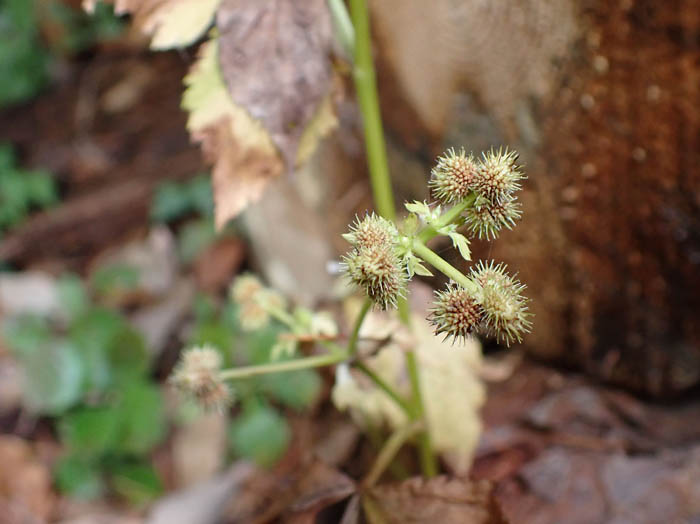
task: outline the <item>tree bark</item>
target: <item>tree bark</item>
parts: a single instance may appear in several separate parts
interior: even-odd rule
[[[381,87],[387,124],[404,153],[423,160],[426,173],[435,154],[446,146],[464,146],[469,150],[507,142],[522,153],[530,177],[523,198],[525,218],[513,232],[505,233],[492,247],[477,244],[477,254],[507,261],[529,286],[536,328],[527,341],[527,350],[538,357],[574,364],[596,377],[656,396],[672,395],[700,383],[700,111],[700,4],[692,0],[608,2],[604,0],[524,0],[508,2],[431,2],[428,7],[418,0],[395,2],[381,0],[373,3]]]

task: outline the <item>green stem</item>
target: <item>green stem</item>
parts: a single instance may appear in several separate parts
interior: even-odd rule
[[[366,0],[349,0],[351,16],[355,32],[355,43],[353,75],[358,102],[363,119],[365,141],[371,185],[376,208],[380,215],[395,222],[396,214],[388,166],[386,148],[376,85],[376,75],[372,58],[369,16]],[[424,476],[433,476],[437,468],[430,444],[430,438],[426,429],[422,434],[419,444]],[[417,368],[410,373],[413,393],[413,402],[419,404],[414,410],[414,421],[418,418],[415,414],[423,412]],[[400,299],[398,304],[399,316],[404,324],[410,325],[410,310],[406,299]],[[412,350],[408,352],[412,359],[415,367],[415,356]]]
[[[353,75],[358,102],[363,119],[365,142],[369,171],[375,204],[380,215],[394,222],[396,214],[388,167],[386,148],[376,85],[376,75],[372,57],[369,16],[366,0],[350,0],[350,10],[355,32],[354,64]]]
[[[372,305],[372,301],[368,298],[366,298],[364,303],[355,322],[354,327],[349,340],[348,345],[348,355],[355,356],[357,352],[357,346],[359,335],[360,330],[363,322]]]
[[[293,331],[296,326],[296,322],[293,316],[287,312],[279,308],[271,308],[267,307],[269,308],[265,308],[269,315],[284,324]]]
[[[389,397],[393,399],[404,412],[410,417],[414,411],[412,406],[407,403],[394,389],[362,361],[357,361],[353,365],[374,382],[376,386],[383,390]]]
[[[240,367],[224,370],[219,373],[219,377],[223,380],[227,380],[244,378],[271,373],[291,371],[310,368],[321,367],[339,363],[348,359],[347,353],[343,353],[306,357],[298,359],[267,364]]]
[[[414,421],[408,425],[400,428],[391,435],[380,451],[371,469],[362,482],[364,488],[373,487],[392,461],[405,442],[419,431],[423,429],[424,423],[421,421]]]
[[[411,402],[412,419],[416,421],[425,419],[424,405],[421,392],[416,355],[414,351],[410,351],[406,353],[406,362],[409,375],[412,386],[413,395]],[[422,431],[419,437],[419,458],[424,476],[429,478],[437,475],[437,465],[435,457],[432,451],[432,445],[430,433],[426,423],[425,431]]]
[[[460,284],[472,292],[477,293],[478,291],[476,284],[472,281],[460,271],[443,259],[419,240],[415,239],[413,245],[413,252],[425,261],[454,281]]]
[[[355,38],[354,29],[345,5],[344,0],[328,0],[329,9],[332,17],[338,38],[349,59],[353,58],[355,43]]]
[[[417,239],[424,243],[438,235],[437,230],[445,226],[450,224],[459,218],[462,213],[473,204],[476,198],[476,194],[472,192],[472,194],[442,214],[436,223],[427,226],[419,233]]]

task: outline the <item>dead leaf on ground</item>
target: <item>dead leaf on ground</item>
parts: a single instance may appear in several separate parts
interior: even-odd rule
[[[366,363],[381,377],[407,398],[411,389],[405,365],[404,347],[414,347],[421,371],[421,387],[424,397],[427,422],[434,446],[452,472],[461,475],[468,473],[481,431],[480,409],[485,399],[485,389],[478,376],[481,360],[481,346],[475,338],[462,345],[452,345],[435,337],[423,314],[415,314],[412,323],[415,340],[403,340],[400,331],[394,333],[389,342],[374,356],[367,359]],[[337,369],[332,398],[338,410],[349,410],[354,420],[363,427],[387,427],[395,429],[408,423],[406,416],[396,403],[362,376],[341,365]],[[367,316],[360,332],[363,341],[386,338],[388,326],[392,326],[392,319],[386,314],[373,312]]]
[[[352,495],[356,488],[353,480],[337,469],[318,460],[300,462],[295,460],[291,463],[281,464],[273,471],[260,471],[245,482],[240,491],[230,501],[226,517],[226,522],[252,524],[272,522],[279,518],[284,522],[299,524],[313,523],[316,516],[326,508]]]
[[[399,483],[376,486],[366,494],[363,503],[369,522],[385,522],[388,524],[435,523],[446,524],[503,524],[507,522],[493,496],[491,483],[484,481],[472,481],[462,478],[450,478],[442,476],[430,479],[415,477]]]
[[[172,441],[174,469],[178,487],[183,488],[192,486],[209,479],[223,467],[226,455],[226,437],[227,417],[221,413],[214,412],[210,413],[204,413],[177,430]]]
[[[8,522],[44,522],[49,518],[55,502],[51,487],[51,475],[48,467],[37,458],[32,448],[26,441],[14,436],[5,435],[0,437],[0,504],[0,522],[6,522],[3,518],[8,517]]]
[[[521,470],[519,479],[501,483],[496,495],[506,514],[515,522],[519,520],[537,524],[553,524],[563,522],[578,524],[613,522],[632,522],[642,524],[695,522],[700,514],[700,447],[696,446],[690,449],[666,450],[654,456],[627,456],[621,453],[607,454],[556,447],[548,449]]]
[[[323,106],[322,102],[329,94],[332,82],[332,70],[329,58],[332,43],[331,20],[325,0],[278,0],[263,2],[256,0],[224,0],[217,12],[217,24],[220,34],[220,48],[219,63],[233,102],[242,107],[254,118],[262,122],[284,158],[289,170],[298,162],[299,146],[305,129]]]
[[[151,49],[160,50],[187,46],[198,40],[212,23],[217,8],[221,0],[107,0],[114,5],[115,12],[120,15],[131,14],[134,20],[134,25],[146,34],[152,36]],[[97,0],[83,0],[83,8],[89,13],[94,11]]]
[[[290,507],[285,522],[292,524],[315,524],[318,513],[324,509],[354,494],[356,489],[354,481],[338,470],[319,461],[315,461],[311,464],[297,487],[297,497]]]

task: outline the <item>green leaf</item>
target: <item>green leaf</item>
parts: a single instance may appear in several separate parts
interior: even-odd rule
[[[170,222],[182,217],[190,210],[190,196],[186,188],[175,182],[166,182],[158,186],[151,205],[151,219],[157,222]]]
[[[195,210],[204,217],[213,217],[214,211],[214,201],[211,180],[210,176],[206,174],[200,174],[189,182],[187,189],[190,205]]]
[[[24,172],[24,177],[27,199],[30,203],[42,208],[50,206],[58,201],[58,195],[56,185],[53,177],[47,171],[40,170]]]
[[[87,312],[89,305],[89,298],[82,279],[76,275],[70,274],[65,274],[57,281],[57,290],[60,303],[62,306],[62,311],[69,320],[75,319],[83,315]]]
[[[20,356],[20,362],[24,371],[26,381],[24,389],[24,401],[28,408],[35,413],[54,415],[62,413],[77,402],[81,398],[84,367],[78,352],[74,346],[65,342],[55,342],[37,348]]]
[[[286,406],[299,410],[310,406],[318,397],[321,387],[321,380],[319,376],[315,371],[306,369],[292,372],[267,374],[263,376],[261,381],[263,390],[275,400]]]
[[[178,237],[178,250],[181,260],[186,263],[192,262],[195,258],[214,242],[216,238],[216,234],[213,222],[209,219],[192,220],[183,226]]]
[[[0,227],[7,227],[15,225],[22,221],[25,217],[28,211],[29,205],[28,197],[26,191],[26,186],[19,173],[12,171],[0,173]]]
[[[115,407],[120,423],[120,437],[118,441],[118,448],[121,452],[129,454],[142,455],[148,452],[162,440],[166,433],[166,420],[163,399],[160,390],[154,385],[144,381],[134,381],[124,386],[121,392],[121,397]]]
[[[200,292],[198,292],[195,297],[193,304],[193,312],[196,322],[216,321],[217,307],[215,302],[212,297]]]
[[[414,213],[424,220],[430,215],[430,209],[429,205],[425,202],[415,201],[411,203],[405,203],[405,207],[410,213]]]
[[[6,143],[0,143],[0,172],[2,172],[13,169],[16,161],[13,148],[10,144]]]
[[[0,4],[0,107],[23,101],[35,95],[45,84],[48,79],[47,68],[50,57],[39,38],[38,31],[39,24],[35,14],[36,2],[24,0],[6,0]]]
[[[3,337],[7,344],[15,353],[19,355],[33,352],[39,347],[48,343],[52,337],[51,329],[46,318],[35,315],[26,314],[5,322],[3,326]]]
[[[252,364],[262,364],[270,362],[272,350],[277,342],[279,336],[284,330],[278,325],[272,323],[264,328],[250,333],[246,336],[247,357]]]
[[[271,467],[279,460],[285,451],[291,438],[291,432],[285,419],[269,406],[263,405],[254,405],[245,409],[244,413],[232,421],[229,432],[229,440],[232,451],[237,456],[252,460],[262,467]]]
[[[196,325],[193,331],[188,345],[193,346],[209,345],[218,349],[221,353],[225,365],[229,365],[231,358],[231,349],[234,342],[233,335],[223,323],[215,320],[202,323]]]
[[[133,328],[123,325],[122,329],[116,332],[109,344],[108,349],[108,359],[115,381],[123,381],[131,377],[136,377],[144,375],[147,372],[149,364],[149,355],[143,337]]]
[[[67,446],[72,452],[79,453],[83,456],[98,457],[113,449],[117,442],[119,435],[119,420],[114,410],[107,407],[100,407],[92,408],[86,407],[66,414],[58,421],[58,430],[61,443]]]
[[[449,236],[452,240],[453,246],[459,250],[461,257],[468,261],[471,260],[471,256],[469,247],[469,243],[465,236],[459,233],[455,232],[450,232]]]
[[[126,499],[132,506],[141,506],[155,499],[163,493],[163,485],[158,475],[151,464],[143,462],[120,462],[110,465],[110,472],[109,477],[112,486],[117,493]]]
[[[125,328],[125,321],[117,313],[101,308],[93,308],[77,319],[73,324],[69,332],[69,338],[77,349],[85,368],[85,381],[83,386],[87,391],[95,389],[101,392],[113,381],[112,368],[110,361],[110,348],[118,333]]]
[[[427,267],[425,267],[420,259],[411,253],[406,257],[407,261],[407,267],[410,278],[415,274],[428,277],[434,276]]]
[[[105,296],[117,294],[137,288],[140,278],[138,269],[128,265],[119,263],[105,266],[97,269],[92,277],[92,284],[96,292],[100,295]]]
[[[57,486],[60,491],[74,498],[85,500],[89,500],[97,498],[104,492],[104,486],[98,464],[78,452],[62,456],[54,466],[53,474]]]

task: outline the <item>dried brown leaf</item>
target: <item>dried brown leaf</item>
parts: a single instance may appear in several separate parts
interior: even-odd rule
[[[114,7],[116,14],[133,14],[134,24],[146,34],[152,37],[151,44],[152,49],[161,50],[190,45],[200,38],[211,24],[216,10],[221,0],[108,0]],[[96,0],[83,0],[83,8],[91,13],[95,9]]]
[[[414,347],[421,371],[421,387],[424,397],[427,422],[434,448],[441,456],[451,471],[460,475],[466,474],[469,470],[481,430],[479,410],[485,399],[484,387],[478,377],[481,360],[481,349],[478,341],[472,339],[461,345],[453,345],[435,337],[423,314],[414,316],[412,324],[414,340],[401,341],[398,318],[389,319],[386,314],[373,312],[367,315],[359,336],[364,340],[391,337],[391,341],[374,356],[365,360],[367,365],[394,388],[408,397],[410,386],[405,366],[405,355],[402,346]],[[359,376],[354,376],[347,367],[339,366],[336,372],[336,381],[331,398],[339,410],[349,410],[354,420],[362,426],[399,428],[407,423],[406,415],[385,393]]]
[[[262,123],[281,152],[289,170],[299,161],[299,145],[305,130],[319,110],[331,87],[332,71],[329,56],[332,40],[330,17],[325,0],[223,0],[217,12],[217,24],[220,34],[220,51],[219,62],[233,102],[243,108],[254,118]]]
[[[415,477],[399,483],[383,485],[372,488],[365,496],[364,506],[367,511],[368,506],[372,508],[368,515],[371,523],[373,514],[375,520],[393,524],[429,523],[434,524],[503,524],[507,522],[493,496],[491,483],[484,481],[472,481],[462,478],[450,478],[441,476],[430,479]]]
[[[3,434],[0,438],[0,492],[0,522],[45,522],[51,514],[55,501],[51,489],[51,475],[48,468],[35,454],[29,443],[17,437]]]
[[[217,227],[222,227],[226,221],[240,213],[249,203],[260,198],[266,185],[283,171],[282,162],[266,131],[242,109],[231,102],[217,64],[218,40],[212,40],[201,46],[199,58],[185,79],[186,88],[182,104],[190,113],[187,125],[194,140],[201,142],[205,154],[214,165],[213,176],[214,195],[216,207],[215,218]]]

